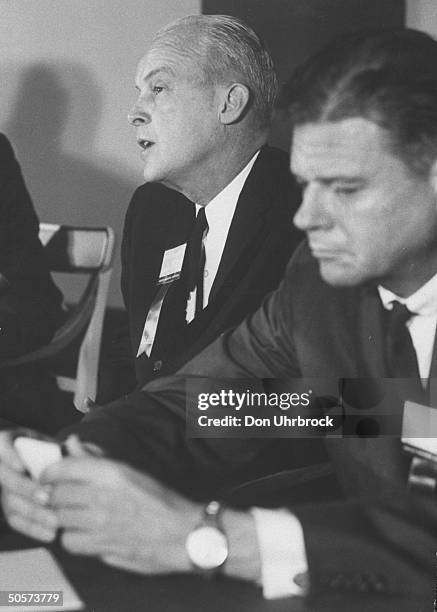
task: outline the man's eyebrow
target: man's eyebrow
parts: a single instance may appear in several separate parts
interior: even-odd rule
[[[363,182],[364,180],[363,176],[353,175],[349,176],[345,175],[336,175],[334,176],[325,177],[321,177],[317,180],[326,184],[330,184],[336,182],[348,182],[352,183]]]
[[[148,81],[155,76],[160,73],[164,73],[171,76],[174,76],[174,71],[168,66],[163,66],[154,69],[148,72],[142,79],[143,83]]]
[[[336,182],[346,182],[353,183],[364,182],[365,178],[361,176],[355,175],[348,176],[346,175],[336,175],[332,176],[317,176],[312,179],[324,184],[329,185]],[[298,174],[291,171],[295,178],[298,183],[307,183],[310,179],[304,177]]]

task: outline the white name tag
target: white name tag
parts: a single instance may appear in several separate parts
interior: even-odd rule
[[[411,451],[428,458],[433,458],[437,461],[437,409],[426,405],[422,405],[411,401],[406,401],[404,407],[402,429],[402,443]]]
[[[186,243],[170,249],[166,250],[164,254],[161,268],[158,281],[158,285],[166,284],[180,277],[184,257],[186,248]]]

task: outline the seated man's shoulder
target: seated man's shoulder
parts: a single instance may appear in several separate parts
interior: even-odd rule
[[[0,134],[0,152],[12,152],[12,147],[8,139],[5,134],[1,133]]]
[[[277,147],[271,146],[265,146],[262,150],[262,155],[268,159],[273,165],[275,165],[280,169],[286,169],[289,173],[289,153]]]
[[[267,146],[262,149],[254,167],[255,171],[248,181],[252,180],[253,186],[270,195],[276,198],[277,205],[293,215],[300,203],[301,199],[301,190],[290,170],[289,159],[289,154],[283,150],[273,147]]]
[[[136,189],[128,208],[126,219],[125,232],[141,235],[146,231],[150,234],[169,232],[169,241],[173,235],[179,236],[188,230],[193,220],[194,210],[194,204],[180,193],[156,183],[146,183]],[[179,244],[177,239],[175,244]]]
[[[323,280],[320,274],[318,262],[312,255],[306,240],[304,240],[296,250],[287,267],[284,282],[292,296],[296,297],[295,301],[305,308],[305,303],[319,301],[323,307],[339,302],[348,301],[359,293],[355,287],[338,287],[332,286]]]
[[[290,184],[294,184],[295,181],[290,171],[289,160],[289,154],[283,150],[275,147],[265,146],[261,150],[254,167],[259,172],[263,172],[269,176],[270,180],[274,179],[275,181],[278,179],[282,180]]]
[[[138,220],[142,218],[149,219],[152,217],[163,219],[170,215],[179,214],[185,210],[193,207],[193,204],[183,195],[171,189],[156,183],[145,183],[136,189],[130,203],[128,213]]]
[[[13,149],[11,144],[7,137],[2,133],[0,133],[0,164],[3,170],[2,175],[4,172],[5,166],[10,167],[15,161],[15,157]]]

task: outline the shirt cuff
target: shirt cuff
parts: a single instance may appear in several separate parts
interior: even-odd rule
[[[308,573],[308,566],[302,526],[297,518],[287,510],[274,510],[254,508],[250,511],[255,521],[260,553],[263,594],[266,599],[272,599],[293,596],[304,596],[308,590],[304,587],[300,586],[294,581],[297,576]]]

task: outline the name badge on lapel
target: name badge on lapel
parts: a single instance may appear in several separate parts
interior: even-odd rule
[[[162,285],[172,282],[180,277],[184,257],[186,248],[186,243],[165,251],[157,284]]]
[[[180,278],[186,247],[186,243],[165,251],[158,279],[156,284],[159,288],[148,312],[142,334],[137,353],[137,358],[143,353],[150,357],[156,335],[158,324],[164,299],[172,283]]]

